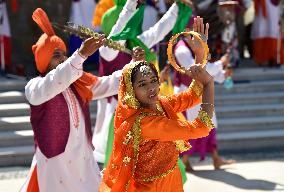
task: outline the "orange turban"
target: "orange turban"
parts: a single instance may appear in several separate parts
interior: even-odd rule
[[[41,8],[37,8],[33,13],[32,18],[38,25],[44,33],[39,39],[36,44],[32,46],[32,50],[34,54],[37,68],[40,73],[45,73],[52,57],[55,49],[59,49],[66,52],[66,46],[62,39],[55,35],[55,33],[48,18],[46,14]],[[76,90],[81,97],[84,102],[89,102],[92,98],[92,92],[90,89],[97,79],[97,77],[89,73],[84,72],[82,76],[77,80],[73,84]]]
[[[66,53],[66,46],[62,39],[55,35],[54,31],[48,18],[46,14],[41,8],[37,8],[34,12],[32,16],[33,19],[38,25],[42,30],[44,32],[35,45],[32,46],[32,50],[34,54],[37,68],[40,73],[45,73],[49,63],[53,55],[55,49],[59,49],[65,51]]]

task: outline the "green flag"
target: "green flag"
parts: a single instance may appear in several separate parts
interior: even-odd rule
[[[119,15],[123,8],[126,3],[126,0],[114,0],[115,4],[115,6],[106,11],[102,18],[101,28],[103,32],[106,36],[108,36],[112,29],[112,28],[115,24],[119,16]]]
[[[151,50],[138,38],[136,37],[142,33],[142,28],[144,13],[145,5],[141,5],[136,11],[131,18],[130,18],[121,32],[117,34],[115,34],[110,38],[116,41],[121,40],[126,40],[127,46],[128,48],[132,50],[134,47],[138,46],[144,49],[144,50],[146,54],[146,60],[150,62],[156,60],[156,56],[155,53],[151,52]]]
[[[192,14],[192,9],[188,6],[183,3],[179,2],[178,1],[178,6],[179,8],[178,13],[178,17],[174,27],[172,31],[173,34],[176,34],[181,32],[184,31],[185,28]]]

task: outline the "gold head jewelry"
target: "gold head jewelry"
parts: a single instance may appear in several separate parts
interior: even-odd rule
[[[58,29],[66,33],[75,35],[83,39],[87,39],[88,38],[93,37],[96,39],[98,39],[100,35],[100,34],[96,32],[92,29],[84,26],[75,24],[71,22],[69,22],[65,25],[62,25],[57,23],[53,23],[53,26]],[[127,53],[131,55],[132,53],[132,51],[128,49],[123,45],[110,39],[106,39],[106,41],[104,45],[113,49]]]
[[[135,96],[133,85],[131,79],[131,75],[134,68],[141,63],[145,62],[147,65],[148,63],[144,61],[137,61],[126,65],[126,66],[123,73],[124,73],[124,82],[126,87],[125,94],[123,97],[123,102],[124,102],[130,107],[135,109],[139,109],[140,108],[140,104],[136,97]]]
[[[191,35],[199,41],[202,46],[204,50],[204,56],[201,63],[202,67],[204,67],[209,59],[210,59],[210,55],[209,50],[207,43],[207,38],[205,35],[192,31],[185,31],[172,36],[168,44],[167,52],[168,58],[169,63],[178,71],[183,74],[185,73],[185,69],[177,64],[176,60],[173,54],[173,48],[175,43],[176,45],[178,37],[182,35]],[[196,62],[196,57],[195,60]]]
[[[142,77],[146,77],[151,75],[151,68],[148,66],[144,66],[146,65],[142,66],[139,68],[139,70],[141,73]]]

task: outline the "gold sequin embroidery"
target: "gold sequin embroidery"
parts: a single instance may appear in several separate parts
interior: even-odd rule
[[[128,180],[127,184],[125,186],[125,190],[128,191],[130,183],[130,180]]]
[[[207,113],[208,112],[206,112],[202,110],[200,110],[198,116],[199,119],[205,124],[206,124],[207,127],[211,129],[215,127],[215,126],[212,121],[212,120]]]
[[[202,94],[203,92],[203,91],[201,87],[197,84],[195,80],[193,80],[190,85],[189,88],[190,89],[192,89],[199,98]]]
[[[112,163],[111,166],[112,169],[117,169],[118,166]]]
[[[133,137],[132,134],[132,133],[133,132],[129,131],[126,136],[123,143],[125,145],[127,145]]]
[[[161,113],[163,114],[161,115],[165,115],[165,113],[159,101],[156,105],[157,110]]]
[[[131,158],[127,156],[125,158],[124,156],[123,163],[125,163],[127,165],[129,162],[130,164]]]
[[[133,136],[134,136],[133,140],[134,156],[135,161],[136,163],[138,158],[139,152],[139,146],[141,138],[141,121],[144,117],[149,116],[153,116],[158,114],[153,113],[149,113],[143,112],[137,116],[132,128],[133,132]],[[135,166],[134,168],[133,172],[135,170]]]
[[[189,150],[191,147],[189,144],[188,146],[186,145],[184,140],[178,140],[174,141],[174,142],[176,146],[176,149],[180,152],[184,152]]]
[[[168,175],[173,172],[177,165],[177,162],[174,167],[170,169],[163,173],[163,174],[147,178],[143,179],[144,182],[150,182],[155,180],[158,179],[166,177]]]
[[[139,147],[141,139],[141,121],[144,117],[149,116],[155,116],[159,114],[153,113],[149,113],[143,112],[139,115],[138,115],[133,126],[133,130],[134,138],[133,142],[134,152],[134,168],[132,174],[134,175],[135,170],[136,168],[136,164],[138,159],[139,153]],[[173,172],[173,170],[176,168],[177,162],[174,167],[159,175],[143,179],[142,181],[147,182],[148,182],[161,178],[165,177],[169,174]]]

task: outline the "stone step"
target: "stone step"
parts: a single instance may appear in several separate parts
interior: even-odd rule
[[[249,104],[245,105],[232,105],[220,106],[216,107],[217,116],[222,119],[226,118],[237,117],[241,118],[242,117],[249,117],[268,116],[284,116],[284,104],[256,104],[252,105]]]
[[[0,117],[9,117],[22,116],[26,116],[30,115],[30,108],[29,104],[25,103],[15,103],[11,104],[0,104]]]
[[[272,150],[276,150],[283,149],[284,147],[284,130],[276,130],[269,128],[269,129],[261,131],[240,131],[229,133],[218,133],[217,137],[218,139],[218,147],[220,152],[226,152],[231,153],[238,152],[261,151]]]
[[[27,102],[25,98],[24,92],[20,91],[9,91],[5,92],[0,92],[0,104],[5,104],[18,103],[22,103]]]
[[[17,166],[30,166],[32,161],[32,159],[34,152],[34,146],[32,145],[26,145],[28,146],[22,145],[24,146],[5,147],[1,147],[0,150],[0,167]]]
[[[2,132],[10,131],[25,130],[31,130],[30,117],[28,116],[20,116],[16,117],[0,117],[0,136]],[[95,125],[96,115],[96,113],[91,113],[91,117],[92,125],[93,127]]]
[[[30,119],[30,117],[28,116],[19,116],[15,117],[0,117],[0,135],[2,131],[8,131],[25,130],[31,130]]]
[[[278,92],[284,91],[284,80],[276,80],[274,81],[266,81],[260,82],[240,83],[236,83],[233,88],[228,90],[223,87],[223,85],[216,85],[215,92],[217,98],[220,95],[232,94],[241,93],[257,93]]]
[[[0,92],[11,91],[23,91],[25,86],[27,83],[27,81],[23,80],[17,80],[7,79],[3,79],[2,81],[1,79],[0,86]]]
[[[221,133],[235,132],[242,131],[258,131],[273,129],[275,130],[282,129],[284,130],[284,120],[283,116],[261,116],[257,117],[252,117],[234,118],[230,118],[218,119],[218,132]]]
[[[244,68],[246,69],[240,68],[238,68],[234,70],[234,74],[233,77],[234,81],[252,81],[277,80],[284,80],[284,68],[278,68],[280,69],[272,68]]]
[[[254,94],[256,93],[240,93],[230,94],[216,95],[215,98],[215,104],[216,106],[233,105],[238,105],[257,104],[275,104],[284,103],[284,91],[279,91],[277,92],[271,92],[265,93],[267,92],[260,93]]]
[[[32,145],[34,144],[33,135],[33,131],[31,130],[21,130],[19,131],[13,131],[1,132],[0,135],[0,148],[4,147],[21,146],[28,145]]]

